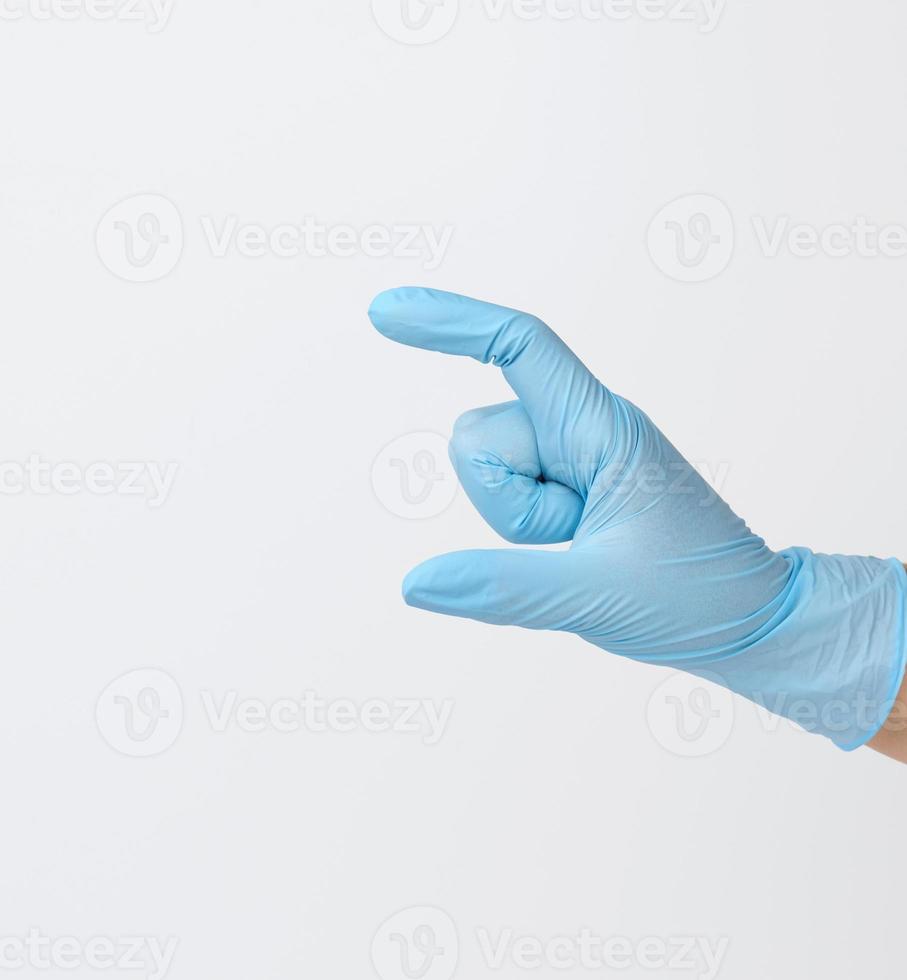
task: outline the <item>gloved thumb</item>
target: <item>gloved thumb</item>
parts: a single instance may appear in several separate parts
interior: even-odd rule
[[[495,625],[515,625],[533,629],[579,631],[583,624],[582,575],[578,574],[576,555],[570,552],[509,549],[463,551],[435,557],[414,568],[403,581],[403,596],[409,605],[439,613],[468,618]]]

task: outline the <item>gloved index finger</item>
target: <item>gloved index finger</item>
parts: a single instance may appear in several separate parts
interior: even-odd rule
[[[570,449],[571,434],[587,413],[601,406],[608,393],[561,339],[538,318],[518,311],[447,292],[419,287],[404,287],[379,293],[368,312],[372,323],[383,335],[406,345],[470,357],[499,366],[529,415],[537,432],[544,463],[545,447],[558,454],[558,463],[565,463]]]

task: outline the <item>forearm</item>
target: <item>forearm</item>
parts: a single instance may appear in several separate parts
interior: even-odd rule
[[[903,763],[907,763],[907,677],[905,677],[893,708],[888,718],[882,728],[874,738],[868,743],[869,747]]]

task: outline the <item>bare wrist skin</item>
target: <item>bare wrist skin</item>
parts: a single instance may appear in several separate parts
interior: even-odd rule
[[[905,677],[893,708],[888,718],[876,736],[868,743],[869,747],[898,761],[907,764],[907,677]]]

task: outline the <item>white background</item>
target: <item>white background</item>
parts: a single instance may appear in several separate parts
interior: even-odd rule
[[[907,224],[904,42],[907,6],[886,2],[729,0],[714,31],[667,19],[496,19],[466,0],[450,33],[430,45],[404,44],[381,32],[366,0],[177,0],[166,26],[93,16],[0,19],[0,259],[2,263],[1,460],[177,462],[180,471],[163,507],[140,496],[27,492],[3,495],[0,934],[178,937],[172,980],[376,976],[369,949],[382,921],[402,908],[426,905],[446,910],[459,930],[459,977],[610,976],[610,970],[487,970],[475,929],[536,936],[727,937],[726,980],[892,978],[902,975],[905,770],[864,748],[851,756],[784,723],[769,732],[746,707],[716,752],[684,759],[651,732],[646,707],[666,674],[605,656],[577,640],[436,617],[404,607],[398,585],[409,566],[437,552],[497,543],[462,494],[430,520],[401,519],[372,489],[372,462],[389,442],[414,431],[448,432],[461,411],[510,397],[494,368],[392,345],[371,329],[365,314],[373,293],[403,283],[432,285],[527,309],[547,319],[608,385],[643,407],[690,458],[728,466],[722,494],[772,546],[905,557],[902,375],[907,257],[765,256],[751,222]],[[329,699],[452,699],[454,716],[437,746],[407,733],[214,731],[200,695],[298,699],[307,689]],[[314,218],[326,225],[448,225],[454,235],[439,269],[417,258],[213,255],[200,221],[268,226]],[[693,192],[717,197],[732,212],[737,243],[729,266],[709,282],[680,283],[656,267],[646,248],[649,221],[670,201]],[[136,194],[165,195],[178,209],[186,242],[176,268],[148,284],[117,277],[98,256],[95,231],[108,208]],[[182,691],[184,724],[174,744],[151,759],[123,754],[96,724],[97,699],[114,679],[139,667],[166,671]],[[696,977],[698,972],[632,966],[622,977]],[[49,975],[33,963],[12,975]]]

